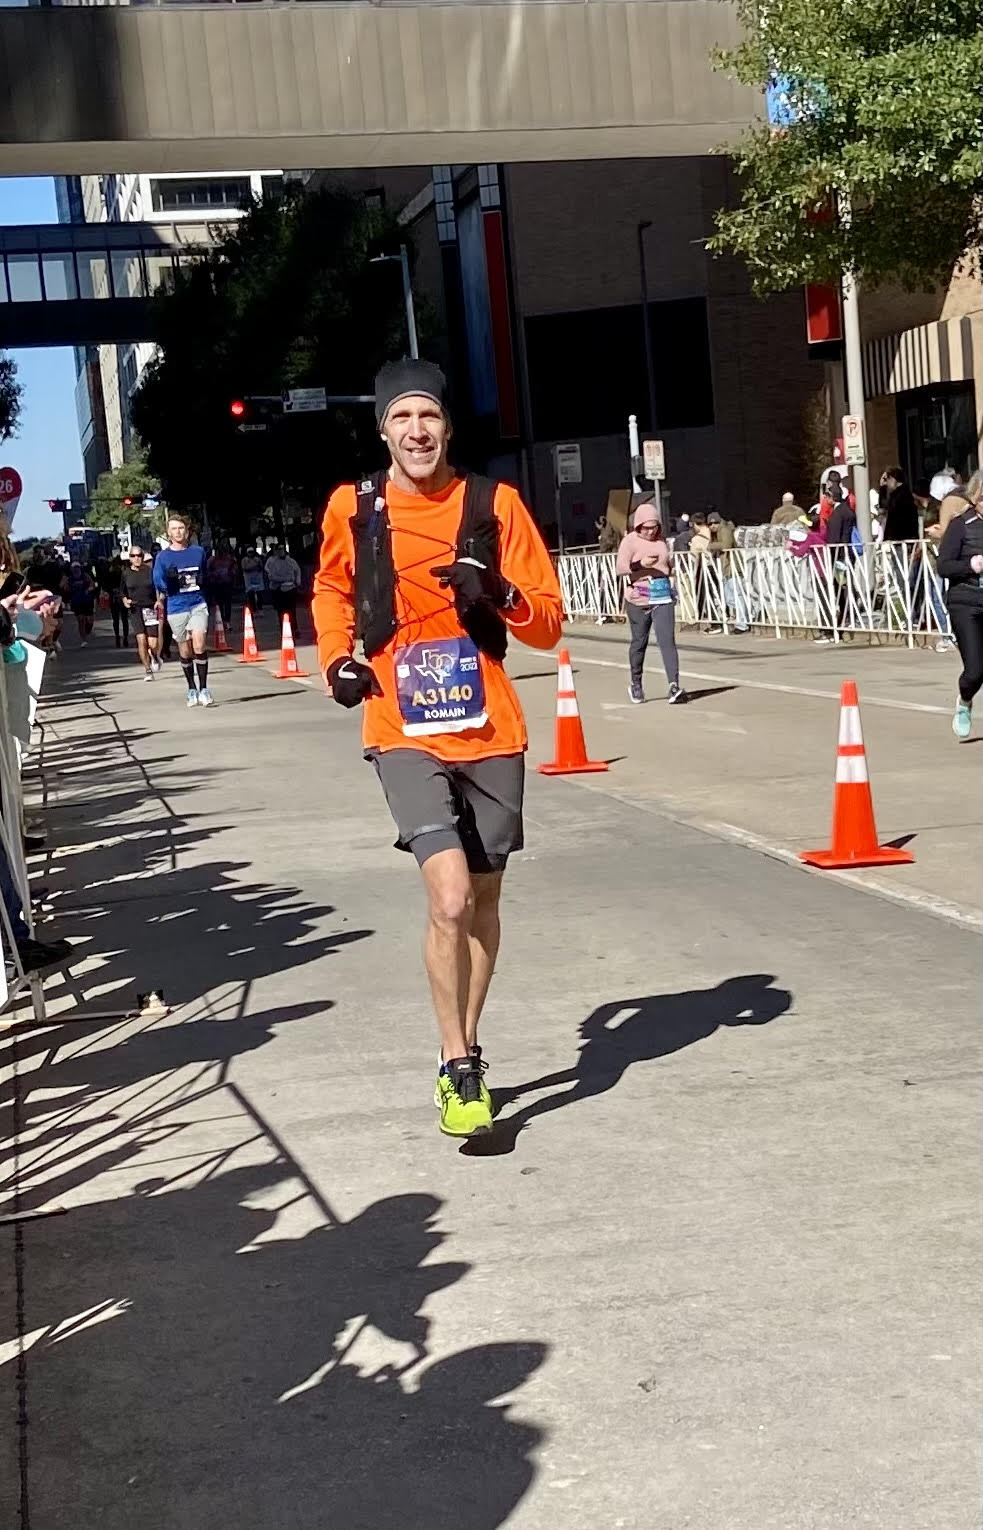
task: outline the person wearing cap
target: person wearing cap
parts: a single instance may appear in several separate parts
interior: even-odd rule
[[[625,578],[625,607],[631,633],[629,649],[629,700],[636,705],[644,703],[643,672],[646,652],[653,627],[669,686],[668,699],[672,705],[688,700],[679,683],[679,661],[675,638],[675,601],[671,582],[672,556],[663,533],[660,517],[650,496],[635,509],[631,529],[621,541],[616,558],[616,572]]]
[[[435,1096],[443,1132],[467,1138],[492,1129],[492,1106],[477,1029],[498,952],[500,888],[509,855],[523,845],[522,812],[526,731],[519,699],[502,664],[509,634],[538,649],[551,650],[561,635],[562,601],[553,565],[531,516],[513,487],[460,476],[448,462],[451,428],[443,372],[423,359],[405,359],[382,367],[375,384],[376,422],[392,462],[385,476],[339,487],[328,500],[312,607],[320,666],[335,701],[346,708],[362,707],[364,753],[377,772],[398,832],[397,846],[412,853],[420,867],[428,901],[424,957],[441,1040]],[[487,513],[460,545],[473,494],[485,493]],[[356,632],[362,637],[365,659],[354,657]]]
[[[710,538],[706,554],[713,559],[719,573],[723,598],[726,605],[735,612],[734,633],[743,634],[749,632],[749,624],[746,600],[738,581],[733,575],[733,553],[736,546],[735,529],[733,523],[724,519],[718,510],[713,509],[708,513],[707,520]],[[721,626],[715,625],[707,629],[711,633],[718,633],[723,630]]]

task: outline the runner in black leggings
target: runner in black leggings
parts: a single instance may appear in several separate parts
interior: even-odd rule
[[[983,518],[980,513],[981,475],[977,472],[967,485],[966,496],[971,503],[966,513],[952,518],[943,536],[938,559],[938,573],[948,581],[946,603],[953,631],[963,663],[963,670],[958,683],[958,697],[952,725],[954,734],[961,740],[968,738],[972,728],[972,701],[983,686]]]

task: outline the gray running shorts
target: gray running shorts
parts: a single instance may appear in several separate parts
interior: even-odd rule
[[[376,769],[398,832],[397,848],[411,851],[420,865],[436,853],[451,848],[463,848],[470,872],[478,874],[503,871],[511,852],[523,848],[523,800],[525,765],[523,754],[495,757],[472,762],[446,762],[423,750],[408,748],[385,751],[369,750],[365,755]]]
[[[168,620],[174,640],[179,644],[190,639],[193,633],[207,634],[209,617],[209,606],[203,601],[186,611],[172,612],[168,610]]]

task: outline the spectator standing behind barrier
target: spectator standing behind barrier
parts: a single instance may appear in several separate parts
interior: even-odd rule
[[[266,563],[265,572],[271,594],[272,603],[281,622],[285,614],[290,617],[292,628],[296,633],[297,602],[302,576],[300,566],[287,552],[283,543],[277,543]]]
[[[917,541],[919,537],[918,511],[913,495],[900,467],[891,467],[883,473],[880,482],[882,494],[881,502],[885,512],[884,531],[884,541],[891,542]]]
[[[631,636],[629,651],[630,682],[628,689],[629,698],[635,705],[644,702],[643,675],[645,656],[653,626],[669,686],[668,699],[672,705],[689,699],[679,685],[679,662],[675,639],[675,601],[671,583],[672,559],[654,503],[648,499],[635,510],[632,528],[621,541],[617,552],[616,571],[626,579],[625,601]]]
[[[960,474],[953,473],[949,488],[940,503],[938,521],[935,528],[930,528],[928,534],[932,539],[940,542],[948,526],[953,519],[965,513],[971,502],[968,497],[968,489]]]
[[[605,516],[597,518],[596,526],[598,537],[598,549],[601,554],[609,554],[617,550],[620,539],[618,533]]]
[[[724,520],[719,511],[713,510],[706,516],[710,537],[707,552],[719,569],[725,603],[735,616],[734,633],[744,634],[749,631],[749,615],[745,596],[738,580],[733,577],[733,555],[736,544],[735,529],[732,522]],[[721,627],[717,626],[709,628],[711,633],[723,631]]]
[[[794,495],[790,491],[786,491],[782,497],[781,503],[772,513],[770,520],[770,525],[783,526],[789,526],[799,519],[804,512],[802,508],[796,503]]]
[[[963,663],[963,669],[958,682],[958,696],[952,723],[953,733],[962,741],[971,733],[973,700],[983,685],[983,518],[980,513],[980,501],[983,478],[977,471],[967,485],[966,496],[969,502],[965,512],[951,520],[944,534],[939,552],[938,569],[941,576],[949,581],[946,600],[953,631]]]
[[[684,514],[679,517],[675,536],[673,540],[673,553],[690,551],[693,533],[692,524],[688,515]]]

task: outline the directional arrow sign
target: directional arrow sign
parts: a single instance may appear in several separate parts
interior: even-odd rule
[[[240,422],[236,428],[239,433],[245,433],[266,432],[269,426],[264,422]]]

